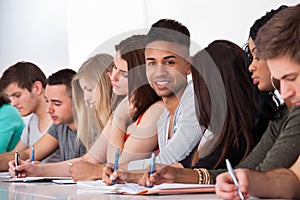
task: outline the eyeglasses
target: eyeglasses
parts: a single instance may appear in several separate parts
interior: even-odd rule
[[[277,79],[272,76],[274,75],[271,75],[271,83],[274,89],[280,91],[279,88],[280,90],[280,80]]]

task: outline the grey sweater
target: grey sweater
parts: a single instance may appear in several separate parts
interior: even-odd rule
[[[247,157],[246,159],[236,166],[236,168],[246,168],[261,171],[267,171],[273,169],[282,167],[284,168],[288,168],[295,162],[299,155],[300,151],[300,106],[296,106],[289,114],[287,107],[285,106],[279,111],[282,112],[282,117],[269,123],[269,125],[267,129],[263,135],[260,141]],[[216,176],[221,173],[227,171],[226,169],[221,169],[217,170],[209,170],[211,176],[215,183]]]

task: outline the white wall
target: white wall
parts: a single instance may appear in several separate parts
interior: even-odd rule
[[[44,1],[34,0],[0,0],[0,76],[4,69],[18,61],[30,61],[35,63],[43,69],[45,73],[49,74],[61,67],[68,66],[69,60],[68,54],[67,25],[67,2],[64,0],[48,0]]]
[[[114,45],[138,29],[138,33],[143,33],[157,20],[163,18],[170,18],[175,19],[187,26],[191,33],[192,39],[197,45],[204,47],[215,39],[228,39],[243,47],[248,37],[249,29],[255,20],[273,8],[278,8],[281,4],[290,5],[298,4],[299,0],[286,0],[268,1],[254,0],[250,1],[232,0],[221,1],[217,0],[114,0],[105,1],[94,0],[0,0],[0,75],[9,66],[20,60],[32,61],[40,66],[44,72],[48,75],[64,67],[69,67],[77,70],[84,61],[92,54],[99,52],[108,52],[114,55]],[[193,54],[200,47],[192,49]]]

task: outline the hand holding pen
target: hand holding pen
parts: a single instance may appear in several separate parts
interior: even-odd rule
[[[240,189],[239,184],[237,180],[236,176],[231,165],[230,161],[227,159],[226,160],[226,164],[228,171],[230,175],[233,180],[234,184],[238,189],[238,193],[241,200],[244,200],[245,199]]]
[[[152,153],[151,158],[150,170],[149,175],[150,177],[155,171],[155,155],[156,154]],[[151,181],[149,186],[150,188],[154,186],[153,185]]]
[[[114,171],[117,171],[118,169],[118,165],[120,153],[120,150],[121,149],[117,148],[115,158]],[[116,184],[118,182],[115,180],[116,179],[112,180],[112,185]]]

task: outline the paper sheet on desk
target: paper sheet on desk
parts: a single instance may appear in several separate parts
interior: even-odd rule
[[[156,185],[152,188],[149,188],[137,185],[138,184],[128,184],[124,187],[120,188],[117,188],[116,191],[123,194],[176,194],[197,193],[210,193],[215,192],[215,186],[213,185],[208,185],[190,184],[170,183],[165,183],[160,185]]]
[[[101,180],[98,180],[94,181],[79,181],[78,180],[77,185],[79,189],[78,190],[77,189],[78,193],[94,192],[96,191],[102,193],[115,193],[114,190],[116,189],[115,185],[113,186],[108,186]]]
[[[213,185],[209,185],[189,184],[185,184],[173,183],[169,184],[165,183],[160,185],[157,185],[152,188],[149,188],[141,186],[137,184],[130,183],[124,184],[118,184],[111,186],[107,186],[100,180],[96,181],[78,181],[77,184],[80,188],[83,188],[94,189],[100,192],[107,193],[133,194],[137,195],[138,194],[172,194],[195,193],[211,193],[215,191],[215,186]]]
[[[80,190],[79,192],[81,193],[85,191],[95,191],[103,193],[120,193],[120,191],[125,191],[129,193],[137,193],[141,191],[145,190],[145,187],[130,183],[124,184],[117,184],[109,186],[107,186],[102,180],[98,180],[96,181],[78,181],[77,184],[78,188],[80,188]]]
[[[0,172],[0,178],[11,178],[10,173],[8,172]]]
[[[7,181],[12,182],[52,182],[54,180],[62,180],[60,181],[65,180],[72,180],[72,178],[70,177],[27,177],[23,178],[12,178]]]

